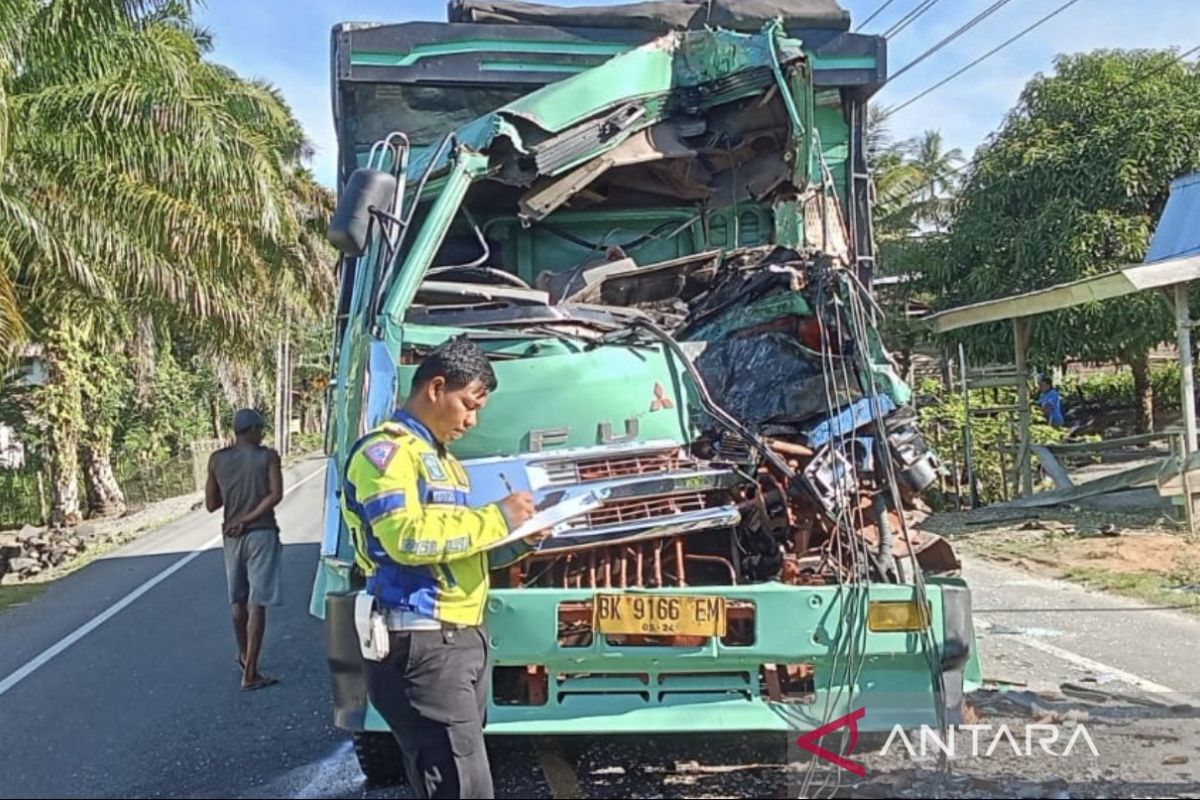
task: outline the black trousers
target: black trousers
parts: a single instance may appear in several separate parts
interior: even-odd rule
[[[389,656],[382,662],[365,661],[367,687],[370,699],[390,727],[405,756],[405,767],[411,789],[421,798],[494,798],[494,789],[482,731],[486,711],[489,677],[487,633],[482,627],[392,632]]]

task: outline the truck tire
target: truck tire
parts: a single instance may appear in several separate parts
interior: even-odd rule
[[[384,786],[401,785],[407,783],[402,753],[396,740],[390,733],[368,732],[357,732],[353,734],[354,747],[358,763],[369,784],[376,786]]]

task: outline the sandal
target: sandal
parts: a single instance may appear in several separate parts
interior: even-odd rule
[[[241,688],[242,691],[253,691],[259,689],[278,683],[280,679],[270,676],[262,676],[260,680],[248,685],[243,685]]]

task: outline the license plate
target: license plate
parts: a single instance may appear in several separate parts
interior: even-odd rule
[[[725,598],[720,596],[656,595],[602,595],[595,597],[594,627],[600,634],[615,635],[664,635],[723,637],[726,633],[727,620]]]

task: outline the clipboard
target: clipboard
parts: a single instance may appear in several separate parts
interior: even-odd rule
[[[550,529],[550,537],[556,536],[561,530],[563,523],[571,519],[590,512],[602,506],[608,495],[607,489],[577,495],[544,508],[504,538],[484,549],[488,550],[514,543],[542,530]]]

